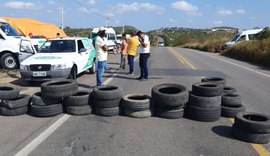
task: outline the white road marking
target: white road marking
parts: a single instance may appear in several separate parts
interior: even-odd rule
[[[62,125],[72,116],[67,114],[66,114],[61,117],[44,131],[23,148],[14,155],[17,156],[26,156],[28,155],[36,148],[45,140],[53,133]],[[110,83],[110,82],[119,74],[115,73],[109,78],[107,79],[106,80],[103,84],[106,85]],[[138,56],[133,60],[136,60],[140,57]]]

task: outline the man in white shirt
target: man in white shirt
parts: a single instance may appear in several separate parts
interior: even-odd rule
[[[143,81],[148,80],[148,69],[147,65],[148,59],[150,56],[150,42],[149,37],[145,34],[143,32],[139,31],[138,33],[137,31],[137,35],[141,45],[139,61],[140,69],[141,73],[139,78],[137,78],[138,80]]]
[[[100,27],[99,30],[98,35],[95,42],[96,53],[97,65],[97,70],[96,74],[97,86],[101,86],[102,84],[102,78],[105,68],[105,67],[107,63],[107,55],[108,49],[106,41],[104,40],[105,34],[106,29],[104,27]]]

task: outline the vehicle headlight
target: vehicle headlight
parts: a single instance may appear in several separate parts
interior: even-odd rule
[[[52,70],[61,70],[66,69],[66,64],[59,64],[55,65],[52,65]]]
[[[20,65],[20,70],[24,71],[28,71],[29,67],[28,65]]]

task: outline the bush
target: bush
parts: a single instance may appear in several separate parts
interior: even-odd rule
[[[269,27],[267,27],[262,30],[264,31],[262,31],[256,35],[256,38],[259,40],[270,39],[270,31]]]

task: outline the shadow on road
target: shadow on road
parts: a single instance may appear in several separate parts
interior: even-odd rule
[[[216,134],[222,137],[229,138],[230,139],[234,139],[231,134],[231,131],[232,127],[230,126],[216,126],[212,128],[212,131]]]

